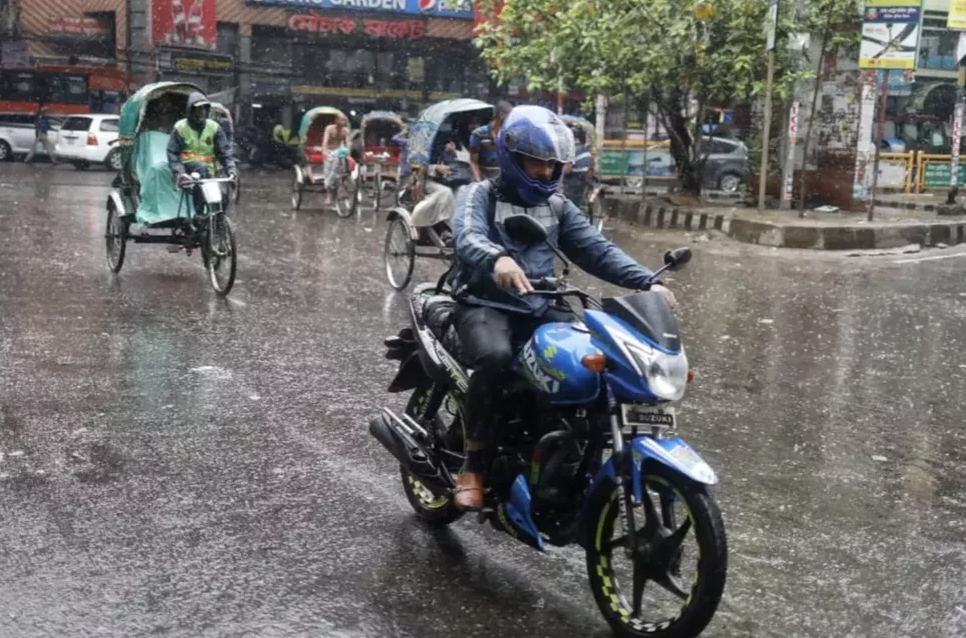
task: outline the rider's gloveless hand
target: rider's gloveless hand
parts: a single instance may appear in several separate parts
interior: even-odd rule
[[[515,290],[521,293],[533,292],[533,288],[528,279],[525,273],[513,258],[504,255],[497,259],[494,265],[494,275],[499,286],[508,290]]]

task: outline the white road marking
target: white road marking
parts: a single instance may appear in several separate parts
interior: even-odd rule
[[[966,257],[966,252],[961,252],[959,253],[938,255],[905,259],[898,260],[894,260],[893,263],[897,264],[916,263],[928,261],[940,260],[958,258]]]

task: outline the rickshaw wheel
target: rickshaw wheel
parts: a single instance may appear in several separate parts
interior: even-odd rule
[[[390,224],[385,241],[384,256],[387,277],[390,284],[396,291],[403,291],[409,284],[415,267],[415,244],[412,239],[412,230],[410,224],[401,217],[395,217]]]
[[[119,272],[123,266],[126,250],[128,222],[119,216],[114,206],[109,204],[105,233],[106,253],[108,265],[111,271],[115,273]]]
[[[241,191],[240,186],[240,176],[236,171],[235,178],[235,182],[231,185],[232,191],[231,196],[234,204],[238,204],[240,200],[240,195]]]
[[[373,200],[374,198],[374,206],[377,211],[380,209],[381,200],[383,187],[384,185],[382,176],[381,172],[377,172],[376,176],[374,178],[374,186],[375,190]]]
[[[303,196],[303,185],[296,174],[293,183],[293,189],[291,201],[294,210],[300,210]]]
[[[226,296],[232,289],[236,275],[237,259],[236,245],[230,220],[225,214],[216,214],[209,219],[203,251],[205,256],[204,261],[206,265],[212,287],[219,296]]]
[[[357,210],[359,203],[358,191],[357,187],[358,183],[350,174],[346,173],[339,182],[335,196],[335,206],[337,214],[340,218],[347,218],[352,216]]]

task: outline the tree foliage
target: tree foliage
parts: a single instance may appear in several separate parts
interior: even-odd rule
[[[507,0],[497,21],[481,25],[476,41],[497,80],[506,82],[524,77],[530,90],[580,89],[592,93],[627,94],[639,104],[651,103],[668,132],[682,187],[689,192],[699,192],[703,156],[700,130],[707,108],[760,95],[765,89],[767,0],[542,0]],[[787,52],[781,45],[777,47],[778,65],[774,93],[780,97],[786,95],[793,82],[805,74],[790,71]],[[789,20],[779,21],[779,35],[806,28]],[[483,12],[496,13],[498,0],[481,0]],[[832,4],[844,0],[815,0]]]

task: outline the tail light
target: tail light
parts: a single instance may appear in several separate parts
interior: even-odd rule
[[[90,146],[96,146],[98,145],[98,141],[96,135],[93,133],[88,133],[87,140],[87,145]]]

